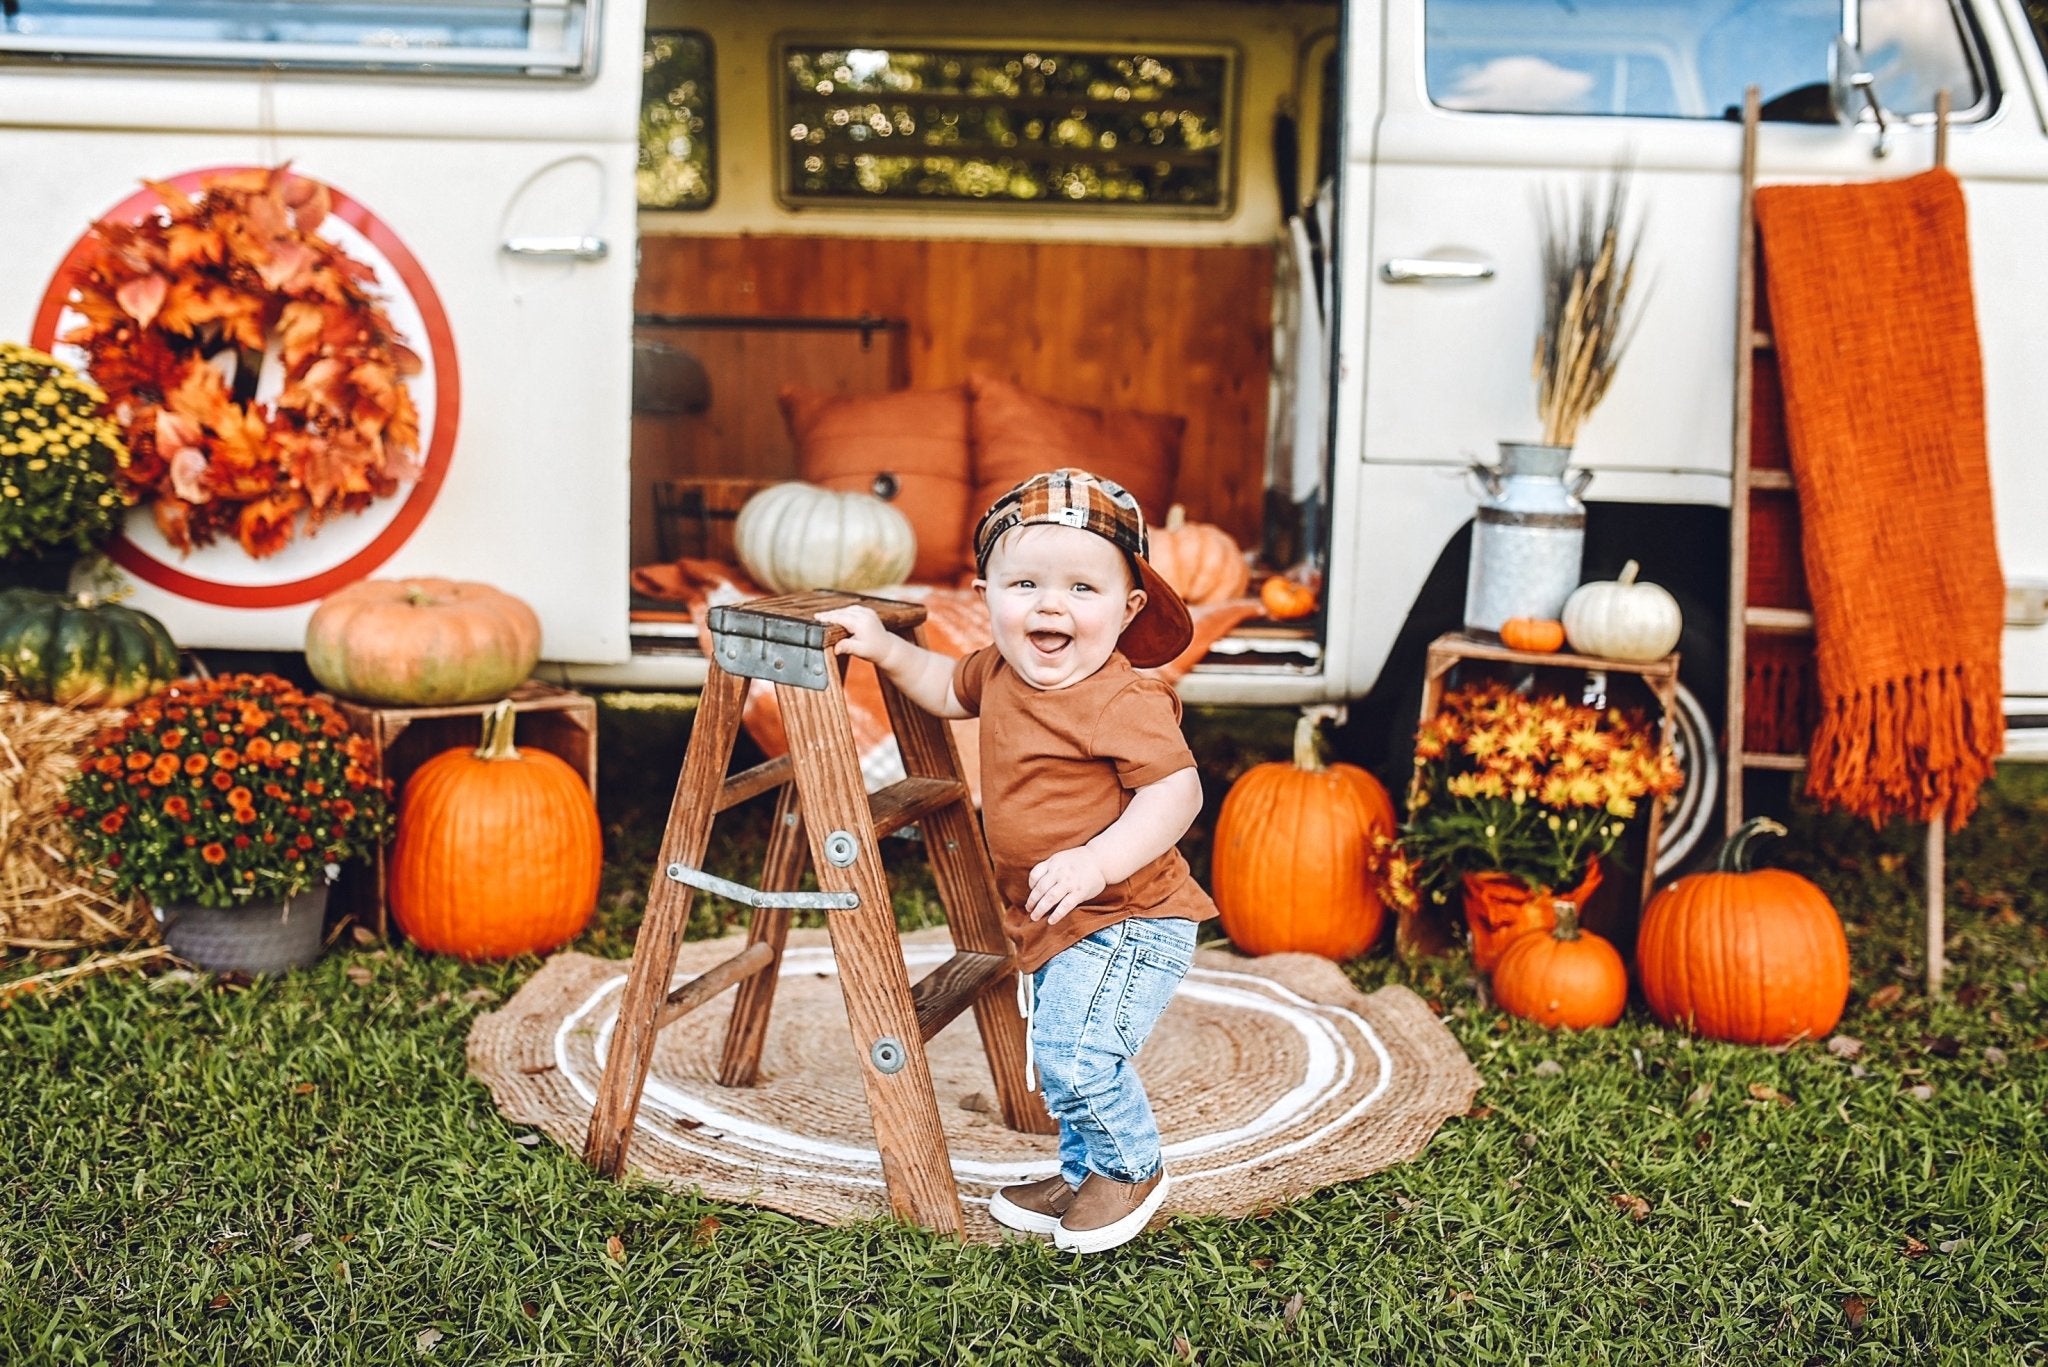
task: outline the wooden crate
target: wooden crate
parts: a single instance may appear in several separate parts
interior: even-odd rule
[[[337,699],[337,705],[355,731],[373,741],[377,777],[392,779],[396,794],[424,761],[448,749],[473,748],[480,742],[482,719],[496,702],[424,707],[368,705]],[[559,757],[584,778],[594,796],[596,792],[596,702],[589,696],[530,679],[509,694],[517,717],[515,739],[520,748],[544,750]],[[335,890],[339,908],[381,936],[389,936],[387,848],[380,848],[371,860],[348,867]]]
[[[753,495],[779,481],[768,479],[713,477],[691,477],[654,482],[653,489],[658,553],[663,562],[685,558],[706,559],[729,564],[737,564],[733,533],[740,510]]]

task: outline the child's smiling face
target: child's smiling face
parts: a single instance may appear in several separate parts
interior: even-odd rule
[[[1004,533],[990,554],[985,579],[975,581],[990,611],[995,643],[1003,658],[1033,687],[1050,691],[1071,686],[1098,671],[1117,647],[1121,633],[1143,605],[1146,595],[1134,587],[1122,551],[1106,538],[1080,528],[1034,523]]]

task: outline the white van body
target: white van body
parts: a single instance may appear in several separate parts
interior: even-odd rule
[[[1273,242],[1286,230],[1246,175],[1229,213],[1195,220],[997,214],[940,206],[862,212],[787,208],[768,185],[773,138],[766,109],[724,121],[720,199],[703,218],[637,212],[633,178],[645,9],[641,0],[507,0],[547,23],[584,25],[566,57],[516,72],[450,68],[399,50],[384,70],[271,63],[258,45],[210,53],[0,32],[0,181],[13,208],[0,222],[0,336],[49,329],[49,284],[82,232],[152,178],[203,167],[290,164],[366,206],[408,252],[447,321],[446,353],[428,359],[460,376],[442,481],[408,533],[363,556],[377,530],[330,525],[265,562],[220,545],[138,578],[135,600],[190,648],[296,650],[318,593],[343,577],[429,575],[489,581],[534,604],[559,678],[595,685],[693,688],[703,681],[702,655],[636,653],[628,614],[629,420],[636,237],[712,224],[724,231]],[[1671,107],[1653,118],[1609,112],[1487,112],[1444,99],[1445,73],[1494,71],[1486,50],[1459,58],[1458,42],[1552,43],[1556,6],[1488,4],[1476,23],[1443,0],[1324,5],[1342,54],[1342,158],[1335,188],[1336,306],[1328,345],[1327,625],[1305,658],[1281,667],[1214,655],[1180,683],[1190,702],[1275,705],[1362,698],[1379,686],[1420,594],[1474,508],[1465,469],[1536,428],[1527,361],[1539,312],[1536,199],[1631,162],[1650,282],[1640,332],[1577,449],[1604,503],[1725,508],[1730,500],[1740,126],[1723,118],[1701,60],[1741,5],[1593,3],[1615,71],[1653,72]],[[2048,215],[2048,71],[2020,0],[1885,0],[1958,25],[1985,92],[1957,111],[1948,160],[1965,184],[1985,363],[2001,558],[2015,590],[2004,665],[2014,715],[2048,715],[2048,628],[2039,624],[2038,586],[2048,583],[2048,484],[2039,450],[2048,425],[2048,280],[2036,239]],[[1260,164],[1267,119],[1293,92],[1276,88],[1260,46],[1333,40],[1284,4],[1042,3],[995,12],[956,6],[652,0],[661,23],[705,22],[719,34],[719,101],[740,107],[775,74],[753,36],[834,23],[866,42],[913,36],[1230,36],[1243,53],[1239,171]],[[1917,117],[1874,158],[1874,126],[1769,122],[1761,138],[1763,180],[1842,180],[1906,174],[1930,164],[1933,131]],[[1844,6],[1785,0],[1786,25],[1816,35],[1807,69],[1824,71],[1826,37]],[[1397,284],[1382,269],[1395,259],[1485,265],[1489,279]],[[418,317],[417,289],[398,289],[394,318]]]

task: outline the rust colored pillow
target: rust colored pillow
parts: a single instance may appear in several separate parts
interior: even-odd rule
[[[801,479],[834,490],[871,492],[893,503],[910,520],[917,544],[912,576],[919,581],[952,584],[972,561],[966,538],[971,534],[968,398],[964,385],[942,390],[904,390],[878,394],[830,395],[787,384],[779,392],[779,403],[796,449]]]
[[[1020,482],[1042,472],[1069,466],[1078,467],[1121,484],[1137,499],[1150,525],[1162,523],[1172,500],[1185,422],[1180,416],[1080,406],[1047,398],[1004,381],[976,375],[970,380],[975,483],[966,532],[970,559],[973,524],[998,498]]]

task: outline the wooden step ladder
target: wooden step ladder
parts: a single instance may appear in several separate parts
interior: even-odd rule
[[[657,1033],[735,985],[738,989],[717,1079],[729,1088],[755,1085],[792,911],[824,908],[892,1209],[898,1217],[959,1234],[963,1221],[924,1045],[966,1007],[974,1009],[1004,1123],[1019,1131],[1050,1134],[1057,1128],[1025,1078],[1025,1026],[1016,1002],[1016,964],[1001,927],[999,892],[952,738],[942,721],[909,702],[883,675],[882,690],[907,777],[870,795],[865,789],[843,689],[844,660],[831,652],[845,630],[814,619],[822,611],[858,603],[875,609],[889,631],[922,645],[922,605],[815,591],[711,610],[712,659],[661,846],[664,864],[656,869],[587,1138],[586,1160],[609,1177],[622,1173]],[[912,986],[877,845],[878,836],[912,824],[920,827],[957,952]],[[702,869],[715,815],[745,800],[780,789],[759,889],[715,877]],[[726,896],[754,908],[746,949],[684,984],[670,987],[695,889]],[[789,744],[789,754],[727,776],[749,679],[771,680]],[[796,892],[808,856],[820,890]]]
[[[1813,667],[1814,618],[1807,595],[1800,545],[1799,509],[1776,371],[1776,349],[1763,281],[1765,269],[1755,208],[1761,116],[1760,89],[1750,86],[1744,104],[1738,251],[1726,715],[1727,763],[1724,815],[1727,834],[1741,827],[1745,812],[1744,775],[1754,770],[1805,771],[1811,699],[1802,697],[1792,716],[1753,717],[1746,693],[1753,669],[1765,656]],[[1938,818],[1928,824],[1925,837],[1926,977],[1929,996],[1939,996],[1942,987],[1945,926],[1945,822]],[[1951,96],[1946,89],[1936,93],[1933,165],[1946,166]]]

